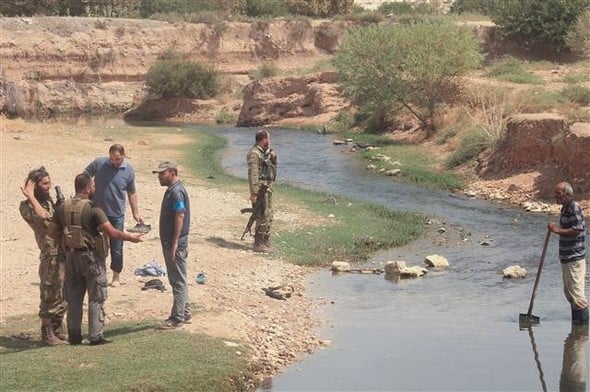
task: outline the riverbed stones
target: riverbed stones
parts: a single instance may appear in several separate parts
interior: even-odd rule
[[[346,272],[350,271],[350,265],[348,262],[342,261],[333,261],[332,264],[332,271],[337,272]]]
[[[395,176],[401,174],[401,169],[392,169],[385,171],[385,173],[388,176]]]
[[[420,277],[424,275],[428,272],[427,269],[419,266],[413,266],[407,267],[405,261],[388,261],[385,266],[385,271],[386,275],[390,275],[397,276],[404,278],[415,278]]]
[[[523,268],[518,265],[514,265],[506,268],[502,270],[503,276],[504,274],[504,278],[516,279],[520,279],[525,278],[527,273],[526,269]]]
[[[428,267],[447,267],[450,265],[448,261],[448,259],[443,256],[436,254],[432,254],[434,255],[429,255],[425,257],[424,262]]]

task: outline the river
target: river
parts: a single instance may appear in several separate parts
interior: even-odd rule
[[[350,146],[334,146],[331,137],[303,131],[272,129],[272,143],[279,156],[279,181],[336,195],[344,195],[397,209],[423,212],[444,228],[459,227],[467,234],[467,241],[458,241],[450,246],[424,238],[404,247],[380,252],[365,263],[368,267],[381,268],[387,260],[406,260],[409,265],[423,265],[424,256],[435,253],[445,256],[450,262],[450,268],[430,272],[422,278],[392,282],[379,275],[333,275],[326,268],[308,278],[308,295],[325,299],[320,311],[324,324],[318,333],[320,338],[331,340],[331,345],[305,357],[265,384],[260,391],[496,391],[587,390],[587,331],[572,330],[569,307],[562,293],[561,271],[557,259],[557,237],[551,238],[533,313],[541,317],[540,325],[532,329],[519,330],[518,315],[527,312],[548,221],[556,218],[444,192],[427,191],[365,170],[363,163],[351,157]],[[233,175],[245,178],[245,154],[253,142],[253,131],[241,128],[216,128],[214,132],[228,138],[228,146],[222,153],[222,167]],[[517,264],[527,269],[528,277],[520,280],[503,280],[501,269]]]

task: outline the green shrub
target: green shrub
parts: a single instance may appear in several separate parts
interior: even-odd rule
[[[282,0],[248,0],[246,4],[245,13],[246,15],[251,17],[270,16],[277,16],[286,15],[288,12],[287,4]]]
[[[543,83],[542,78],[532,74],[525,70],[523,62],[515,58],[507,56],[493,63],[487,75],[493,77],[515,83],[526,84],[539,84]]]
[[[355,124],[355,114],[348,110],[341,110],[328,125],[328,128],[336,132],[348,132]]]
[[[456,0],[451,7],[450,12],[459,14],[464,13],[479,13],[485,15],[491,15],[493,11],[493,8],[497,1],[498,0]]]
[[[254,80],[258,80],[264,78],[272,77],[276,76],[280,73],[280,69],[275,62],[262,62],[260,66],[254,71],[250,75]]]
[[[569,31],[565,39],[565,43],[570,50],[582,56],[590,57],[590,8],[589,8],[579,16],[573,26]]]
[[[590,0],[499,0],[493,10],[493,20],[498,27],[499,34],[507,38],[512,39],[524,45],[542,49],[547,53],[547,49],[561,50],[565,45],[566,36],[578,18],[590,5]]]
[[[149,94],[161,98],[181,97],[203,99],[210,98],[216,95],[219,89],[218,82],[218,72],[211,66],[206,65],[193,61],[171,60],[160,60],[149,69],[146,78],[146,86]]]
[[[487,145],[485,137],[481,131],[477,130],[471,130],[461,141],[459,146],[448,158],[445,164],[447,168],[453,168],[474,158],[480,153],[486,149]]]
[[[215,118],[216,123],[218,124],[222,124],[227,125],[236,124],[238,116],[226,108],[224,108],[219,112],[218,112]]]
[[[385,2],[380,5],[377,10],[379,13],[387,15],[388,14],[400,15],[401,14],[429,14],[433,12],[433,8],[429,5],[425,3],[420,3],[416,4],[405,2]]]
[[[560,93],[566,98],[570,101],[581,105],[586,106],[590,105],[590,88],[578,85],[569,86],[562,89]]]

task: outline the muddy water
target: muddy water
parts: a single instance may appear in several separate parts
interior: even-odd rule
[[[333,341],[330,346],[310,355],[267,383],[262,391],[499,391],[588,390],[587,334],[571,330],[569,307],[562,294],[561,272],[557,260],[557,238],[551,239],[533,313],[541,317],[541,324],[531,330],[519,330],[518,315],[527,311],[540,255],[547,221],[554,217],[524,213],[519,210],[440,192],[427,191],[366,172],[360,162],[350,158],[349,147],[333,146],[331,137],[305,132],[273,130],[272,142],[280,157],[279,181],[386,205],[393,208],[423,212],[432,217],[431,235],[405,247],[381,252],[366,263],[368,267],[379,268],[388,260],[406,260],[409,265],[422,265],[425,255],[436,253],[446,256],[452,265],[448,269],[429,272],[424,278],[392,282],[379,275],[354,275],[334,276],[328,271],[320,271],[309,278],[309,294],[323,299],[321,318],[326,320],[319,333],[319,338]],[[230,142],[222,157],[223,168],[240,177],[245,177],[245,155],[253,140],[253,132],[245,129],[218,129]],[[525,280],[502,280],[501,269],[516,264],[525,267],[530,274]]]

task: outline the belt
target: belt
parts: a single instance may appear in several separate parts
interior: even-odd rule
[[[67,248],[67,251],[71,253],[85,253],[91,251],[89,250],[92,250],[87,247],[82,247],[84,248]]]

